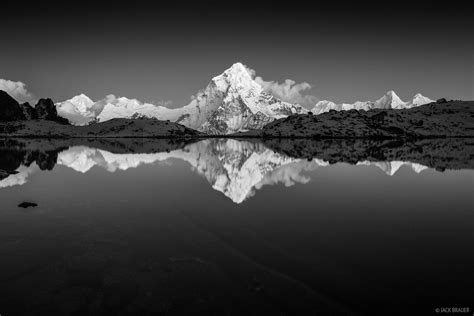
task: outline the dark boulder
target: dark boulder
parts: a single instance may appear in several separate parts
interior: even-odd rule
[[[36,105],[35,108],[37,112],[38,116],[39,119],[48,120],[53,120],[55,119],[57,115],[57,111],[55,106],[52,100],[48,98],[49,99],[40,99]]]
[[[38,204],[30,202],[23,202],[19,204],[18,207],[25,208],[31,207],[35,207],[39,205]]]
[[[22,104],[21,103],[20,107],[26,120],[33,120],[38,119],[38,114],[36,110],[27,102]]]
[[[447,100],[445,98],[441,98],[436,101],[438,103],[447,103]]]
[[[0,90],[0,121],[9,121],[24,120],[25,117],[21,108],[18,102],[7,93],[7,92]]]
[[[68,120],[62,117],[58,116],[56,107],[51,99],[47,98],[48,99],[40,99],[37,104],[36,103],[35,109],[37,113],[38,119],[53,121],[66,125],[70,123],[69,122]]]

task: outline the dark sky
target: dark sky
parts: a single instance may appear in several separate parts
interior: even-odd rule
[[[78,1],[71,5],[50,3],[31,6],[25,3],[2,5],[2,32],[0,56],[0,78],[24,82],[32,93],[59,101],[83,92],[95,100],[111,94],[147,101],[172,100],[174,108],[186,104],[190,96],[206,86],[212,76],[219,74],[235,62],[240,61],[252,68],[267,81],[290,79],[309,82],[314,88],[308,92],[322,99],[350,102],[358,100],[374,100],[389,90],[395,90],[402,99],[408,99],[418,92],[432,98],[474,99],[473,84],[473,33],[472,11],[461,2],[451,1],[439,6],[424,1],[413,5],[406,1],[393,1],[376,6],[360,3],[339,2],[335,5],[322,5],[291,1],[277,5],[267,1],[242,2],[232,1],[197,1],[193,6],[176,0],[175,5],[135,1],[127,4],[96,4]]]

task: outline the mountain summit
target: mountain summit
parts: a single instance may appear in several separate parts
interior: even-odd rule
[[[87,125],[91,121],[95,120],[95,117],[99,114],[101,109],[94,109],[95,102],[90,99],[89,97],[84,94],[80,94],[70,99],[56,104],[57,110],[59,115],[67,119],[75,125]]]
[[[374,102],[374,108],[388,109],[392,109],[399,108],[403,105],[405,104],[392,89],[383,96],[379,99]]]

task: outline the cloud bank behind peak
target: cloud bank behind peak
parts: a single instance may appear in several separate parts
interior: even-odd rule
[[[299,83],[291,79],[286,79],[284,82],[280,83],[277,81],[268,81],[264,80],[261,76],[257,76],[256,71],[246,66],[248,72],[259,85],[268,93],[286,102],[299,104],[305,107],[310,108],[314,106],[319,100],[316,96],[308,94],[306,93],[314,87],[307,82],[303,82]]]

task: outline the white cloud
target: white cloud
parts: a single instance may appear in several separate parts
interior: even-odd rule
[[[282,84],[276,81],[266,81],[261,77],[256,75],[256,71],[246,66],[247,70],[252,76],[257,83],[261,85],[266,92],[284,101],[292,103],[296,103],[308,107],[312,107],[320,100],[315,96],[304,93],[307,91],[312,89],[312,85],[306,82],[296,83],[296,81],[290,79],[286,79]]]
[[[314,106],[318,99],[318,98],[312,95],[304,94],[304,91],[309,90],[313,87],[308,82],[297,83],[293,80],[287,79],[282,83],[274,81],[266,81],[261,77],[256,77],[255,81],[263,87],[266,92],[271,94],[274,96],[279,98],[284,101],[293,103],[297,103],[304,106]]]
[[[36,101],[36,99],[31,93],[27,91],[26,86],[23,82],[17,81],[17,82],[9,80],[1,79],[0,80],[0,90],[2,90],[6,92],[20,103],[28,102],[32,105],[34,105]]]

